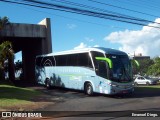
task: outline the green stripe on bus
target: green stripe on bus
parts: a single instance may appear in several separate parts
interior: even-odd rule
[[[101,60],[105,61],[109,64],[109,68],[112,68],[113,67],[111,59],[103,57],[96,57],[95,56],[96,60]]]

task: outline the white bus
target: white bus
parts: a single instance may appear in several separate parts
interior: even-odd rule
[[[98,93],[109,94],[109,95],[122,93],[123,94],[132,93],[134,90],[134,85],[132,75],[132,71],[131,62],[127,54],[124,52],[117,50],[106,48],[101,47],[97,47],[95,48],[89,48],[74,50],[60,52],[37,56],[36,59],[36,65],[35,69],[36,75],[36,79],[38,83],[44,85],[48,88],[56,86],[58,87],[62,87],[71,89],[84,90],[85,94],[91,95],[94,93]]]

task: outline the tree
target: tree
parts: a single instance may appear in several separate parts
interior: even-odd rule
[[[154,64],[150,66],[147,72],[148,75],[159,76],[160,76],[160,57],[156,57],[155,59],[154,57]]]
[[[151,59],[145,59],[139,62],[140,64],[139,71],[141,75],[146,75],[147,72],[150,66],[154,64],[154,61]]]
[[[19,61],[15,62],[15,67],[16,79],[23,80],[23,65],[22,61],[18,60]]]
[[[8,62],[9,66],[11,66],[12,68],[13,64],[12,66],[13,62],[14,52],[13,51],[11,42],[7,41],[3,42],[0,44],[0,78],[2,79],[6,78],[4,76],[4,63],[8,58]],[[0,16],[0,30],[2,30],[6,25],[10,23],[8,17],[5,17],[1,18]],[[1,38],[0,41],[2,41]],[[13,76],[12,74],[11,76]]]
[[[133,74],[147,75],[145,74],[147,73],[150,66],[154,64],[154,61],[151,59],[145,59],[143,60],[139,60],[139,62],[138,60],[139,64],[138,68],[136,64],[132,62],[133,70]]]
[[[1,77],[0,78],[3,79],[4,79],[4,74],[5,66],[4,65],[6,64],[4,64],[7,59],[8,59],[8,63],[12,58],[13,60],[14,55],[14,52],[13,51],[11,42],[7,41],[6,41],[1,44],[0,45],[0,64],[1,76],[0,74]]]
[[[7,59],[12,58],[13,58],[14,54],[13,49],[12,51],[12,46],[11,42],[7,41],[6,41],[1,44],[0,45],[0,68],[4,68],[4,63]]]
[[[6,17],[1,18],[0,16],[0,30],[2,30],[6,25],[10,23],[9,20],[9,18],[5,16]]]
[[[4,66],[4,62],[8,56],[9,57],[11,55],[13,55],[12,51],[13,53],[12,49],[11,51],[12,46],[10,42],[8,41],[4,42],[0,45],[0,68],[3,68]],[[6,17],[1,18],[0,16],[0,32],[7,24],[11,23],[9,21],[9,18],[5,16]]]
[[[22,61],[18,60],[19,61],[15,62],[15,70],[17,71],[22,69]]]

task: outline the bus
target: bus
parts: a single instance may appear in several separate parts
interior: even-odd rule
[[[94,48],[89,48],[59,52],[36,56],[35,64],[37,65],[35,67],[36,79],[39,85],[40,84],[44,85],[48,88],[55,87],[60,87],[79,90],[83,90],[87,95],[93,95],[93,93],[99,93],[111,95],[118,94],[128,94],[133,93],[134,89],[134,84],[132,74],[132,69],[131,62],[128,55],[124,52],[117,50],[108,48],[98,47],[92,47]]]

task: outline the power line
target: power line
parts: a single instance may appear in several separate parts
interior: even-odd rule
[[[155,15],[154,15],[142,12],[130,9],[122,7],[116,6],[117,5],[108,4],[106,3],[93,0],[87,0],[89,1],[100,4],[113,7],[116,8],[117,8],[129,11],[142,14],[154,17],[160,17]]]
[[[104,27],[117,28],[126,29],[126,28],[118,26],[113,26],[102,24],[89,21],[79,19],[75,18],[73,18],[66,16],[56,14],[47,12],[45,11],[38,10],[30,8],[24,7],[22,8],[24,8],[38,12],[43,13],[50,14],[51,15],[55,15],[55,16],[67,19],[75,20],[80,22],[92,24]],[[20,7],[19,5],[18,7]]]
[[[126,1],[130,4],[136,5],[142,7],[144,7],[148,9],[152,9],[157,10],[158,9],[159,11],[160,7],[156,5],[158,5],[159,4],[154,5],[152,5],[156,2],[152,0],[153,1],[149,1],[143,0],[145,1],[141,0],[135,2],[135,0],[134,1],[130,0],[128,0]],[[146,7],[146,5],[147,5],[147,6]]]
[[[55,4],[48,3],[44,2],[42,2],[35,0],[23,0],[26,1],[36,3],[45,5],[49,5],[49,6],[61,8],[62,11],[62,9],[65,10],[63,9],[67,10],[71,10],[68,12],[74,12],[75,14],[75,12],[79,14],[82,14],[83,13],[85,15],[87,15],[82,12],[92,13],[90,14],[96,13],[97,15],[97,12],[90,11],[82,9],[72,8],[74,7],[70,8],[72,7],[63,6]],[[102,13],[98,13],[98,14],[107,16],[112,17],[120,18],[124,19],[128,19],[137,21],[142,22],[146,22],[150,23],[148,22],[155,23],[157,22],[155,22],[143,19],[132,17],[128,16],[124,16],[123,14],[123,16],[120,14],[107,14],[109,13],[106,14]],[[115,19],[112,18],[107,18],[113,20]],[[140,25],[143,23],[136,23]],[[119,20],[122,21],[123,23],[123,20]],[[160,23],[156,23],[159,24],[160,24]],[[81,13],[79,13],[80,11]]]
[[[146,5],[145,5],[147,2],[150,2],[145,0],[143,3],[141,0],[137,2],[135,2],[135,0],[134,1],[126,0],[115,0],[120,3],[125,3],[126,5],[130,5],[138,7],[139,6],[141,10],[142,7],[146,9],[147,10],[151,10],[149,9],[156,10],[156,11],[158,10],[154,8],[157,8],[156,6],[152,6],[152,8],[150,4],[152,3],[149,4],[149,3]],[[140,2],[142,3],[137,3]],[[154,0],[152,0],[152,1],[153,1]],[[158,9],[159,9],[160,8],[158,8]]]
[[[111,13],[116,15],[122,15],[122,16],[128,17],[128,18],[135,18],[135,19],[140,19],[140,18],[136,18],[137,17],[129,16],[130,15],[120,14],[120,13],[116,13],[117,12],[109,11],[109,10],[101,9],[96,7],[88,6],[88,5],[80,4],[80,3],[75,3],[75,2],[67,1],[67,0],[63,0],[62,2],[61,0],[50,0],[55,2],[65,3],[65,4],[74,5],[74,6],[83,7],[83,8],[92,9],[92,10],[96,10],[101,12],[107,12],[107,13]],[[88,0],[88,1],[92,1],[92,0]],[[100,2],[96,2],[96,3],[100,3]],[[154,15],[150,15],[155,17]],[[101,4],[104,4],[104,3],[101,3]],[[152,21],[149,21],[149,22],[152,22]],[[141,19],[144,20],[144,19]],[[125,8],[124,8],[125,9]],[[146,14],[147,14],[147,13]],[[149,15],[149,14],[148,14]],[[157,17],[157,16],[156,17]]]
[[[101,9],[93,7],[87,6],[82,4],[78,4],[73,2],[68,1],[64,0],[66,1],[63,1],[63,3],[68,3],[73,5],[73,4],[77,6],[82,6],[86,8],[91,8],[95,10],[98,10],[103,12],[107,12],[107,15],[111,15],[113,17],[119,17],[120,18],[133,20],[146,22],[155,23],[157,23],[152,21],[147,20],[134,17],[126,15],[124,15],[119,13],[103,10],[105,9]],[[39,2],[35,0],[31,0],[37,3],[41,3],[43,2]],[[44,4],[51,5],[50,3],[46,3]],[[58,1],[56,0],[50,0],[53,1]],[[24,0],[27,1],[29,0]],[[102,12],[101,14],[103,14]],[[158,22],[157,24],[159,24]],[[111,13],[113,14],[110,14]]]
[[[19,4],[32,6],[36,7],[49,9],[62,11],[67,12],[69,12],[79,14],[95,17],[106,19],[118,21],[128,23],[139,25],[146,26],[146,23],[150,22],[152,23],[156,23],[151,21],[150,21],[142,19],[136,19],[133,17],[134,18],[129,18],[125,16],[117,15],[106,13],[102,13],[89,10],[82,9],[73,7],[70,7],[62,5],[55,4],[44,2],[39,1],[35,0],[23,0],[22,2],[18,2],[6,0],[0,0],[0,1],[4,2],[13,3]],[[160,27],[148,25],[148,27],[160,28]],[[159,24],[158,22],[157,24]]]

